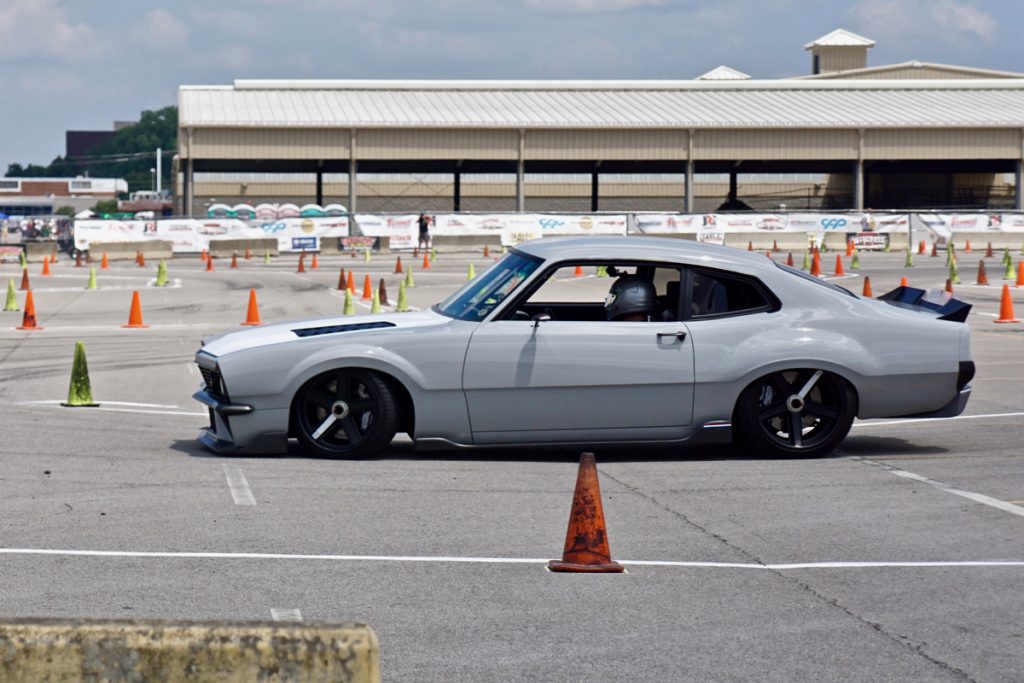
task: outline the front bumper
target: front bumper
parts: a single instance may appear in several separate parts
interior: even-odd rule
[[[287,432],[264,432],[246,440],[245,445],[239,445],[232,434],[230,418],[254,414],[254,407],[247,404],[224,402],[204,389],[193,394],[193,398],[208,407],[210,417],[210,425],[202,430],[198,437],[199,442],[208,449],[219,454],[248,454],[252,453],[271,454],[287,453]]]

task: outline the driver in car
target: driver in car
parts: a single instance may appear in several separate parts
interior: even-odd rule
[[[651,282],[638,275],[624,275],[614,282],[605,300],[605,309],[607,320],[615,321],[645,322],[650,320],[658,305],[655,288]]]

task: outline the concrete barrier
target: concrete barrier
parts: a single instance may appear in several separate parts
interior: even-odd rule
[[[13,619],[0,623],[0,681],[49,683],[96,680],[114,682],[156,681],[190,683],[260,681],[327,681],[376,683],[380,681],[379,647],[375,632],[366,624],[292,624],[280,622],[166,622],[162,621]]]
[[[34,263],[42,263],[45,257],[49,257],[52,261],[57,258],[58,252],[58,248],[56,242],[50,241],[38,241],[34,242],[24,242],[24,248],[27,262]]]
[[[958,253],[962,253],[967,241],[971,242],[972,253],[985,250],[990,241],[994,250],[1010,249],[1011,253],[1019,252],[1024,246],[1024,233],[1018,232],[1014,233],[990,231],[952,232],[952,241]],[[931,241],[926,241],[927,247],[931,248]]]
[[[277,238],[257,238],[247,239],[236,239],[210,240],[209,254],[216,258],[226,258],[236,254],[242,258],[247,247],[250,249],[253,257],[262,257],[269,249],[271,256],[279,256]]]
[[[763,252],[772,248],[775,241],[781,251],[802,251],[807,249],[809,244],[807,234],[803,232],[761,232],[725,232],[725,246],[746,249],[751,243],[755,251]]]
[[[172,242],[164,240],[147,240],[135,242],[90,242],[89,253],[93,259],[99,259],[105,251],[110,261],[129,260],[134,260],[138,252],[142,252],[144,257],[148,259],[167,259],[172,257]]]

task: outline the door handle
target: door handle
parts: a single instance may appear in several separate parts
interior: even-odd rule
[[[685,340],[686,336],[686,331],[677,331],[675,332],[661,332],[657,333],[657,338],[660,339],[666,337],[675,337],[677,340],[681,341]]]

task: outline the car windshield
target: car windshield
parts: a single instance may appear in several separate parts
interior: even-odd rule
[[[439,312],[454,318],[469,321],[481,321],[503,300],[534,272],[541,263],[541,259],[512,250],[485,272],[462,287],[435,308]]]
[[[797,276],[805,280],[811,281],[823,286],[845,294],[854,298],[858,298],[856,294],[845,288],[829,282],[809,274],[797,269],[778,262],[774,262],[777,267],[786,272]]]

